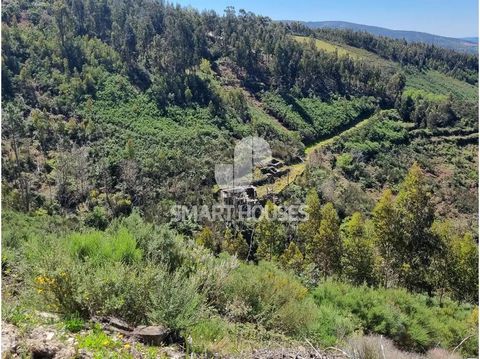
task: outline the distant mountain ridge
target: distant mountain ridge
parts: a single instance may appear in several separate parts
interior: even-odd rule
[[[461,38],[459,39],[474,43],[478,44],[479,40],[479,38],[477,37],[463,37],[465,38]]]
[[[342,21],[301,21],[299,22],[313,29],[323,28],[344,29],[349,29],[355,31],[364,31],[377,36],[383,36],[398,39],[404,39],[409,42],[421,42],[430,44],[463,52],[475,54],[478,52],[478,37],[456,38],[442,36],[421,32],[414,31],[396,30],[374,26],[353,23]],[[287,22],[292,22],[289,19]]]

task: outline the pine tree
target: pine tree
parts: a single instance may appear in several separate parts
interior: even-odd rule
[[[278,257],[283,252],[281,247],[285,240],[285,232],[283,226],[279,222],[274,219],[276,209],[273,203],[269,201],[266,205],[264,212],[256,226],[255,232],[255,236],[258,246],[256,254],[258,259],[272,260]]]
[[[397,259],[395,249],[398,238],[397,225],[397,219],[393,194],[390,189],[386,189],[377,203],[373,211],[372,216],[374,240],[380,256],[379,275],[381,283],[384,287],[388,287],[396,283],[397,279],[396,277],[397,269],[395,260]]]
[[[227,228],[224,235],[224,239],[222,243],[222,250],[241,259],[247,259],[248,254],[249,250],[249,247],[243,236],[239,230],[235,235],[231,228]]]
[[[321,214],[321,207],[319,198],[316,190],[313,188],[308,191],[305,202],[306,208],[306,212],[308,215],[308,219],[304,222],[300,223],[298,227],[300,240],[303,247],[307,242],[311,241],[318,231],[320,226]]]
[[[332,203],[328,203],[322,208],[320,226],[318,232],[307,244],[306,249],[306,253],[307,261],[314,264],[317,269],[324,277],[336,274],[340,274],[341,268],[341,264],[342,244],[340,239],[339,220],[338,215]]]
[[[304,258],[300,250],[296,244],[292,241],[287,248],[283,254],[279,257],[280,262],[285,269],[289,269],[294,271],[295,273],[300,274],[302,271]]]
[[[365,230],[365,224],[361,213],[355,212],[348,221],[342,225],[342,244],[343,248],[342,263],[342,273],[348,280],[357,285],[365,283],[371,285],[374,281],[374,248],[373,243],[370,239],[366,237]]]

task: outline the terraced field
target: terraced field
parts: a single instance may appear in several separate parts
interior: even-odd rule
[[[478,88],[465,82],[453,78],[434,70],[420,71],[406,70],[406,89],[417,89],[436,94],[447,95],[451,94],[456,97],[463,100],[475,101],[478,97]]]
[[[332,137],[317,142],[309,146],[305,150],[305,159],[303,162],[288,166],[285,166],[284,169],[289,169],[288,174],[278,178],[272,183],[257,187],[257,195],[261,198],[269,194],[279,194],[290,184],[294,182],[296,178],[302,175],[305,169],[311,155],[316,151],[335,142],[339,137],[355,131],[364,126],[368,123],[370,118],[368,118],[363,120],[346,130]]]

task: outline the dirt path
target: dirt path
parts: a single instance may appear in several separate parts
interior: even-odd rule
[[[265,185],[257,187],[257,195],[260,199],[270,193],[277,194],[284,190],[288,185],[294,182],[296,178],[302,175],[311,156],[314,152],[322,148],[331,144],[341,136],[346,135],[359,129],[368,123],[370,118],[366,118],[348,129],[334,136],[317,142],[309,146],[305,150],[305,159],[303,162],[288,166],[285,166],[286,170],[288,167],[289,172],[285,175],[276,179],[274,183],[265,184]]]

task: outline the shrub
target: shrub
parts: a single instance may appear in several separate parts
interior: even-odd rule
[[[341,311],[333,305],[329,303],[318,307],[317,320],[308,332],[309,336],[314,342],[323,347],[333,346],[349,336],[361,327],[361,322],[351,314],[347,314]]]
[[[65,329],[69,331],[70,332],[78,332],[82,330],[85,326],[85,323],[83,319],[77,314],[68,316],[64,319],[64,323]]]
[[[84,221],[87,226],[95,228],[100,230],[104,230],[106,229],[108,225],[108,221],[107,214],[104,208],[103,207],[95,206],[92,211],[88,212],[88,213],[85,217]]]
[[[191,275],[193,271],[187,266],[181,271],[175,270],[160,261],[144,260],[135,238],[123,224],[118,224],[104,232],[92,231],[71,234],[64,237],[47,236],[43,238],[35,236],[26,244],[23,253],[26,261],[32,265],[30,269],[33,282],[37,291],[43,298],[48,309],[62,313],[68,317],[78,314],[85,318],[94,315],[115,316],[136,324],[161,323],[168,325],[172,329],[180,331],[189,325],[200,312],[204,299],[197,291],[200,279]],[[143,240],[147,239],[147,233],[143,233]]]
[[[204,297],[197,292],[198,286],[195,279],[181,272],[170,273],[160,266],[146,265],[129,265],[119,262],[115,262],[98,265],[90,260],[82,263],[76,262],[66,262],[55,271],[50,270],[48,275],[40,275],[35,278],[38,291],[44,298],[50,309],[63,313],[67,316],[73,316],[79,313],[82,317],[87,318],[94,315],[119,317],[133,324],[163,324],[178,332],[192,325],[202,312]]]
[[[35,283],[38,293],[42,295],[48,309],[62,313],[67,316],[78,314],[85,318],[94,315],[110,315],[122,318],[133,323],[144,323],[148,322],[146,314],[149,309],[149,304],[146,298],[157,274],[157,269],[149,267],[138,267],[128,266],[119,262],[107,263],[100,265],[90,260],[82,263],[65,260],[57,263],[55,269],[44,266],[40,269],[44,274],[35,276]]]
[[[154,323],[163,323],[178,333],[194,325],[202,315],[203,305],[205,299],[203,295],[198,292],[199,283],[195,277],[189,276],[183,271],[179,270],[172,274],[165,271],[158,274],[155,280],[154,287],[150,288],[148,301],[152,304],[147,313],[149,320]]]
[[[355,329],[366,334],[371,333],[384,335],[389,338],[402,349],[424,352],[437,346],[448,349],[452,349],[466,337],[473,334],[461,349],[466,354],[476,356],[477,350],[475,346],[478,341],[476,333],[476,327],[472,319],[472,307],[467,305],[460,305],[445,299],[441,305],[437,299],[418,294],[412,294],[402,289],[374,289],[363,286],[357,287],[332,281],[326,281],[318,286],[313,292],[314,301],[320,307],[320,313],[330,312],[335,313],[335,318],[329,319],[329,323],[341,320],[336,317],[344,318],[355,324]],[[337,326],[330,324],[316,333],[320,343],[323,338],[338,337]]]
[[[135,239],[129,231],[125,228],[121,228],[114,233],[107,233],[95,231],[82,233],[73,233],[68,240],[70,253],[75,258],[81,260],[93,259],[100,262],[107,261],[119,261],[128,264],[138,261],[142,256],[141,252],[137,247]]]
[[[192,336],[192,346],[190,349],[196,352],[206,352],[215,343],[221,341],[223,342],[226,337],[230,339],[229,330],[232,325],[226,321],[219,317],[213,317],[211,318],[202,320],[198,322],[195,326],[191,328],[190,333],[191,338]],[[233,341],[227,340],[231,343]]]
[[[9,301],[2,300],[2,321],[10,323],[16,326],[21,326],[26,324],[30,320],[28,311],[21,305],[18,303],[13,303]]]
[[[288,334],[298,334],[306,330],[313,321],[316,311],[315,306],[307,296],[307,289],[300,284],[293,276],[276,268],[273,264],[261,261],[258,265],[242,264],[232,273],[224,287],[224,307],[221,308],[226,315],[237,321],[245,321],[259,324],[269,329],[273,329]]]
[[[184,238],[174,231],[169,228],[165,225],[157,226],[145,222],[136,210],[130,216],[116,221],[109,227],[109,231],[116,231],[120,228],[126,228],[134,237],[138,247],[142,251],[144,259],[153,263],[163,265],[172,271],[181,266],[186,259],[185,243]]]
[[[251,353],[255,349],[274,346],[289,347],[298,344],[294,340],[281,334],[266,330],[262,327],[251,323],[239,323],[229,321],[219,316],[213,315],[208,318],[203,319],[190,329],[188,333],[192,340],[189,346],[192,351],[201,354],[200,357],[231,357],[233,353]]]
[[[65,218],[58,216],[32,216],[27,214],[6,210],[2,210],[2,222],[5,226],[2,226],[2,247],[7,247],[16,249],[21,247],[33,237],[36,236],[44,236],[54,233],[57,235],[66,233],[73,229],[78,229],[78,224],[76,220],[71,218]]]

